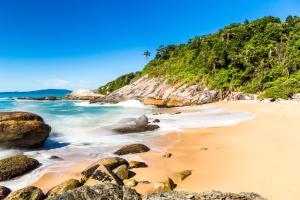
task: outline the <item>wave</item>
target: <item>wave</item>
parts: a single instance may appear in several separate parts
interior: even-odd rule
[[[105,104],[89,103],[88,101],[76,102],[73,104],[77,106],[90,107],[126,107],[137,108],[141,108],[150,107],[145,105],[144,104],[137,100],[125,100],[127,101],[123,101],[116,104],[111,104],[107,103]]]

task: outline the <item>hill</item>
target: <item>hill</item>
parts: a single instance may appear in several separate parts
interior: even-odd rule
[[[159,78],[162,80],[167,80],[169,84],[176,85],[181,85],[185,84],[192,85],[196,84],[205,87],[223,92],[226,91],[230,92],[232,91],[257,94],[261,97],[283,98],[286,99],[290,97],[294,94],[300,92],[300,17],[294,16],[288,16],[284,22],[278,18],[269,16],[249,22],[247,20],[241,24],[234,23],[227,26],[215,33],[203,36],[197,36],[191,39],[185,44],[162,46],[157,49],[156,57],[147,64],[141,72],[124,75],[109,83],[99,88],[99,92],[103,94],[110,93],[132,82],[145,75],[150,78]]]

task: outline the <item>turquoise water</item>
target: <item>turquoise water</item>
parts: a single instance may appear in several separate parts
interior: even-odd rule
[[[70,93],[70,91],[62,90],[42,90],[44,91],[40,91],[24,92],[0,92],[0,99],[3,98],[17,98],[21,97],[26,98],[39,98],[44,97],[51,96],[55,97],[60,98]]]

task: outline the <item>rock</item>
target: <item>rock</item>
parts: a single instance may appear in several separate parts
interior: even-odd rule
[[[11,147],[32,148],[41,146],[48,137],[51,130],[50,126],[46,124],[41,117],[37,115],[32,113],[22,112],[0,112],[0,145],[3,147]]]
[[[124,164],[125,165],[122,165],[114,169],[113,172],[118,178],[122,180],[127,179],[128,179],[128,175],[129,171],[128,170],[128,166]]]
[[[149,166],[144,162],[136,161],[135,161],[130,161],[129,164],[129,169],[138,168],[144,168]]]
[[[104,95],[99,94],[91,90],[76,90],[72,92],[64,97],[63,98],[63,99],[72,100],[95,100],[96,98],[100,98],[104,96]]]
[[[183,113],[181,112],[176,112],[174,113],[172,114],[174,115]]]
[[[29,186],[29,187],[24,188],[16,191],[10,194],[6,199],[7,200],[41,200],[45,198],[45,196],[42,191],[42,190],[38,188],[33,186]]]
[[[53,197],[64,193],[70,190],[72,190],[80,186],[81,184],[78,180],[74,179],[70,179],[66,181],[65,181],[62,183],[54,187],[48,191],[46,195],[48,196],[46,197]]]
[[[209,149],[206,147],[200,147],[200,150],[203,151],[207,151]]]
[[[156,193],[159,193],[168,192],[173,190],[176,186],[172,180],[173,179],[167,178],[167,180],[156,183],[155,182],[154,189]]]
[[[53,101],[54,100],[59,100],[55,97],[53,96],[49,96],[44,98],[46,99],[44,100],[49,100]]]
[[[112,183],[117,185],[121,185],[123,184],[121,180],[114,174],[113,173],[109,168],[103,165],[100,165],[89,178],[88,178],[84,184],[85,185],[93,186],[94,185],[101,184]]]
[[[124,185],[131,188],[131,187],[135,187],[138,183],[135,179],[127,179],[123,180]]]
[[[129,188],[108,183],[106,184],[91,186],[83,186],[67,192],[61,195],[51,198],[46,199],[48,200],[141,200],[141,196],[134,190]]]
[[[233,101],[244,100],[257,100],[257,95],[244,93],[238,92],[232,92],[227,98],[227,100]]]
[[[30,158],[24,155],[18,155],[20,156],[15,156],[0,160],[0,181],[5,181],[24,174],[33,170],[37,168],[40,164],[38,161],[32,158]]]
[[[192,174],[192,171],[190,170],[183,170],[185,171],[176,172],[174,175],[174,179],[176,182],[180,182],[184,180],[184,179]]]
[[[140,184],[150,184],[151,182],[146,180],[142,180],[142,181],[137,182]]]
[[[64,159],[60,157],[55,155],[53,155],[49,157],[49,159],[54,160],[59,160],[60,161]]]
[[[154,118],[153,123],[159,123],[161,121],[159,119],[155,119]]]
[[[137,127],[146,127],[144,126],[148,125],[149,121],[147,117],[144,115],[141,116],[136,119],[134,120],[136,121],[134,121]]]
[[[11,190],[8,188],[4,186],[0,186],[0,199],[3,199],[10,194]]]
[[[173,153],[167,152],[165,154],[164,153],[162,157],[165,158],[169,158],[173,155],[171,154]]]
[[[143,104],[148,105],[152,105],[160,107],[162,107],[166,105],[165,101],[162,99],[145,98],[144,100],[143,98]]]
[[[148,195],[143,197],[143,200],[265,200],[267,199],[263,198],[257,194],[253,193],[242,193],[238,194],[230,193],[224,193],[216,191],[207,192],[199,193],[191,193],[179,191],[172,191],[170,192],[160,193]]]
[[[300,93],[297,93],[292,96],[292,100],[300,101]]]
[[[150,151],[150,148],[145,145],[141,144],[131,144],[129,145],[123,146],[123,147],[115,152],[115,154],[119,155],[134,154],[139,153],[146,152]]]
[[[96,170],[100,165],[104,165],[105,166],[109,169],[112,170],[117,167],[123,165],[129,166],[129,165],[128,161],[120,157],[110,157],[108,158],[104,158],[98,161],[90,166],[82,172],[81,171],[82,178],[82,182],[85,182]]]

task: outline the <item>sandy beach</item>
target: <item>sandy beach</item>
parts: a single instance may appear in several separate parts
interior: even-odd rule
[[[223,102],[212,104],[213,105],[220,106],[231,110],[252,112],[255,116],[254,119],[232,126],[190,130],[178,133],[171,133],[164,136],[156,137],[152,140],[158,145],[164,146],[171,142],[178,141],[178,143],[169,150],[172,154],[172,158],[162,158],[162,153],[149,152],[140,154],[141,158],[150,166],[146,168],[135,169],[136,174],[135,179],[139,181],[148,180],[152,184],[139,184],[135,189],[142,194],[152,193],[153,189],[153,183],[172,176],[175,172],[183,170],[193,170],[192,175],[188,177],[182,182],[177,185],[176,190],[182,190],[192,192],[200,192],[214,190],[219,190],[225,192],[255,192],[269,199],[275,200],[290,199],[288,200],[300,199],[299,183],[300,177],[298,170],[300,167],[300,162],[298,158],[300,151],[300,137],[298,130],[300,115],[300,103],[295,103],[291,102],[287,103],[282,102],[270,103],[238,101],[240,102]],[[53,185],[69,178],[78,176],[80,171],[91,163],[85,162],[75,167],[57,178],[53,181],[54,174],[47,174],[34,184],[46,191]]]

